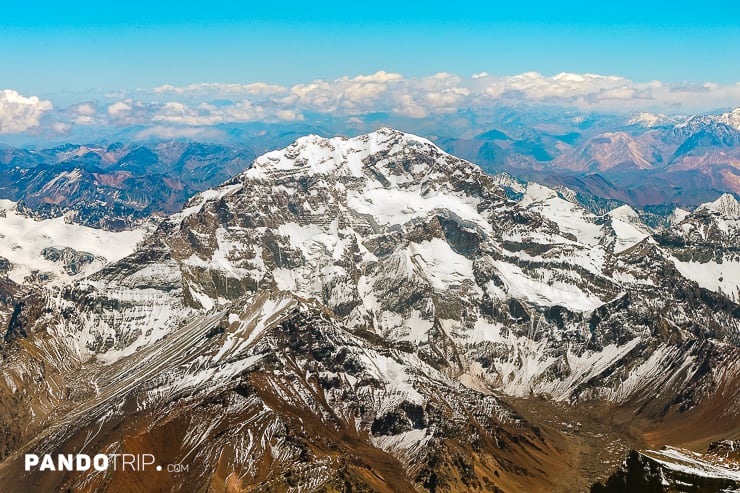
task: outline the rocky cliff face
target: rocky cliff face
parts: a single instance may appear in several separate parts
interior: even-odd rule
[[[738,426],[738,328],[740,308],[724,291],[709,289],[682,275],[670,243],[649,231],[629,207],[598,216],[582,207],[569,191],[504,183],[414,135],[383,129],[354,139],[302,138],[288,148],[259,157],[247,171],[193,198],[129,256],[67,286],[37,289],[18,309],[16,331],[8,333],[3,349],[5,384],[0,390],[4,414],[32,424],[23,430],[6,419],[5,459],[0,466],[0,486],[19,476],[29,484],[104,491],[143,490],[153,481],[166,490],[196,486],[248,491],[331,491],[350,485],[354,489],[410,491],[574,491],[607,474],[607,465],[589,463],[564,482],[558,479],[583,453],[572,434],[541,414],[551,405],[579,415],[599,403],[609,412],[635,420],[634,440],[673,440],[677,428],[685,441],[732,433]],[[25,451],[153,451],[171,463],[189,460],[194,468],[185,476],[57,475],[20,474],[21,458]],[[604,443],[620,456],[625,445],[610,434]],[[702,220],[703,207],[674,228]],[[731,214],[722,205],[715,216],[725,222]]]
[[[8,446],[0,480],[4,488],[42,485],[45,490],[102,491],[151,491],[152,484],[167,492],[226,486],[231,491],[305,491],[358,489],[376,491],[518,491],[555,482],[541,475],[564,468],[563,456],[546,432],[540,431],[494,397],[471,390],[428,364],[404,346],[393,345],[376,337],[353,335],[321,306],[286,293],[264,293],[224,309],[195,317],[163,339],[108,366],[86,362],[77,367],[70,361],[62,379],[86,382],[72,395],[41,396],[29,406],[53,399],[40,417],[50,425],[25,438],[23,445]],[[24,474],[21,452],[74,453],[82,448],[110,453],[153,453],[161,462],[191,465],[187,473],[165,474],[152,469],[135,474]],[[35,362],[46,369],[48,361]]]

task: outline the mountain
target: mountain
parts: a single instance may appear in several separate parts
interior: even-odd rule
[[[74,224],[64,217],[36,220],[21,213],[15,203],[5,200],[0,201],[0,276],[6,276],[16,284],[21,285],[37,282],[63,284],[77,278],[85,277],[102,268],[107,264],[121,259],[131,253],[147,232],[142,229],[119,232],[110,232]]]
[[[538,182],[551,186],[563,185],[582,193],[619,200],[639,209],[649,206],[670,204],[693,208],[704,202],[714,200],[723,193],[740,194],[740,108],[726,113],[689,116],[673,116],[641,114],[628,119],[604,118],[596,114],[585,120],[562,114],[552,122],[533,122],[526,130],[522,129],[514,111],[511,119],[498,121],[498,126],[477,134],[440,138],[434,141],[447,151],[479,164],[489,172],[505,171],[524,180]],[[585,121],[599,122],[593,125],[584,125]]]
[[[695,281],[702,287],[727,294],[734,300],[740,300],[740,204],[731,194],[725,194],[715,201],[702,205],[676,225],[656,235],[655,239],[683,276]]]
[[[122,454],[148,450],[161,460],[191,466],[185,474],[162,474],[155,470],[93,478],[81,474],[23,475],[16,453],[4,461],[0,482],[5,488],[43,484],[45,490],[88,489],[107,491],[183,491],[225,487],[231,491],[340,490],[406,491],[431,490],[460,491],[491,491],[496,485],[510,491],[535,488],[543,482],[526,471],[536,469],[561,470],[565,465],[550,438],[504,406],[494,396],[483,396],[442,374],[404,348],[354,335],[343,327],[322,307],[285,293],[263,293],[255,299],[192,320],[169,336],[108,367],[93,366],[100,374],[90,381],[90,366],[71,375],[97,387],[78,390],[78,402],[55,426],[37,434],[29,444],[32,450],[76,451],[84,441],[93,448]],[[66,410],[65,404],[51,401]]]
[[[219,183],[245,169],[255,156],[249,148],[175,141],[152,144],[66,145],[50,149],[34,150],[6,149],[0,152],[0,197],[18,202],[18,208],[26,214],[41,218],[52,218],[72,213],[69,217],[77,223],[112,230],[121,230],[136,227],[153,215],[166,215],[179,211],[186,200],[196,193]]]
[[[508,176],[491,177],[475,165],[448,154],[426,139],[385,128],[350,139],[309,136],[257,158],[246,171],[190,199],[181,212],[168,217],[128,256],[66,286],[40,286],[6,307],[13,321],[3,343],[0,425],[3,429],[0,487],[113,491],[180,490],[301,491],[578,491],[607,478],[630,450],[695,444],[735,436],[740,428],[738,379],[740,306],[724,291],[709,289],[684,276],[674,261],[679,251],[731,248],[734,205],[728,198],[696,209],[668,232],[696,223],[715,236],[682,244],[662,239],[627,205],[598,214],[581,203],[576,191],[521,183]],[[183,474],[20,473],[28,451],[56,453],[153,453],[161,463],[191,465]]]
[[[693,115],[620,115],[577,112],[558,107],[499,106],[478,114],[464,111],[418,119],[382,112],[361,118],[317,118],[309,114],[304,122],[278,123],[251,122],[222,124],[201,135],[204,141],[162,140],[154,129],[138,126],[119,130],[88,145],[64,144],[48,149],[1,147],[0,152],[0,197],[18,202],[27,213],[49,218],[76,210],[78,223],[115,230],[134,227],[153,214],[165,215],[177,212],[190,196],[222,182],[247,168],[256,155],[282,147],[304,134],[339,135],[370,130],[385,122],[429,138],[445,151],[478,164],[491,174],[505,171],[515,177],[555,187],[564,186],[582,194],[625,203],[636,209],[665,206],[692,209],[727,192],[740,198],[740,129],[737,109],[725,113]]]
[[[587,245],[603,245],[608,251],[617,253],[631,247],[652,234],[652,229],[644,223],[636,211],[627,205],[618,206],[605,214],[596,214],[588,210],[580,201],[577,192],[561,187],[558,191],[535,183],[529,183],[523,196],[518,205],[529,210],[533,210],[556,223],[563,234],[569,234],[578,242]]]
[[[698,491],[705,492],[736,491],[740,486],[739,457],[736,441],[713,442],[705,454],[667,446],[663,450],[632,451],[623,465],[605,484],[597,483],[591,489],[592,493],[621,493],[642,491],[660,493],[672,491]]]
[[[658,143],[652,141],[653,134],[647,133],[639,135],[640,139],[634,137],[625,131],[597,134],[573,152],[565,154],[552,165],[576,171],[610,171],[643,170],[655,168],[653,162],[661,160]]]

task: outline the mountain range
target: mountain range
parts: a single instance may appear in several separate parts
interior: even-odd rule
[[[377,127],[378,122],[389,121],[420,135],[425,135],[444,150],[479,165],[490,173],[507,172],[517,178],[556,187],[564,186],[582,195],[667,215],[677,206],[687,210],[714,200],[725,192],[740,198],[740,110],[684,116],[643,113],[632,115],[610,115],[522,105],[497,107],[485,114],[456,113],[419,120],[384,114],[371,115],[363,119],[313,118],[291,124],[265,123],[221,124],[204,141],[158,139],[143,126],[131,127],[94,139],[86,145],[64,143],[52,148],[0,146],[0,199],[16,200],[27,214],[48,218],[68,212],[78,223],[115,230],[134,227],[153,215],[164,216],[178,211],[193,194],[211,187],[246,169],[258,154],[282,148],[300,136],[311,133],[327,136],[359,132]]]
[[[76,223],[112,230],[119,230],[135,227],[153,215],[163,216],[179,211],[187,199],[195,193],[215,185],[247,168],[256,155],[248,146],[228,146],[190,142],[169,141],[150,144],[66,145],[42,150],[10,148],[0,150],[0,198],[17,201],[19,209],[30,215],[40,218],[53,218],[67,213]]]
[[[676,209],[659,221],[629,205],[588,198],[579,189],[520,181],[509,174],[492,175],[421,137],[385,128],[354,138],[302,137],[286,148],[262,154],[233,177],[190,198],[179,211],[145,227],[110,235],[132,235],[111,258],[60,242],[74,224],[61,220],[53,232],[4,251],[0,303],[4,328],[0,390],[0,488],[39,491],[573,491],[635,491],[625,476],[652,486],[661,466],[668,469],[692,455],[663,445],[704,451],[711,442],[738,438],[740,311],[740,203],[728,193],[688,211]],[[162,463],[190,465],[186,472],[25,472],[22,464],[25,453],[145,453],[153,453]],[[732,474],[696,468],[665,481],[704,487],[713,473],[725,488],[740,486]],[[23,223],[26,195],[5,206],[4,228]],[[84,270],[73,268],[87,252],[97,261]],[[720,471],[737,468],[737,457],[726,453]],[[30,256],[42,254],[49,264],[33,271]],[[127,167],[117,158],[111,174]]]
[[[668,117],[643,113],[630,119],[604,122],[582,117],[561,118],[523,128],[509,123],[509,129],[502,126],[468,136],[441,139],[436,142],[446,150],[480,165],[488,171],[507,171],[513,175],[551,185],[563,185],[580,192],[608,199],[615,199],[639,208],[664,204],[692,207],[715,198],[723,192],[740,196],[740,109],[720,114],[679,117]]]

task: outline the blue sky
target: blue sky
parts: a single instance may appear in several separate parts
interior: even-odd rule
[[[740,3],[727,1],[688,5],[674,2],[622,1],[612,3],[584,2],[422,2],[378,1],[370,3],[310,2],[282,2],[278,5],[216,1],[167,2],[61,2],[31,1],[6,3],[0,23],[0,88],[11,88],[26,94],[49,95],[63,91],[84,92],[155,87],[165,83],[179,85],[201,82],[264,82],[286,84],[376,72],[380,69],[413,77],[449,72],[465,77],[483,71],[498,75],[512,75],[533,70],[549,76],[561,72],[615,74],[637,81],[712,81],[727,85],[740,80]]]

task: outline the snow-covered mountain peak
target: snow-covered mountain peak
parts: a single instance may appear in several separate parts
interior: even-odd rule
[[[638,125],[645,128],[650,128],[673,124],[675,124],[681,120],[681,116],[668,116],[664,114],[658,114],[647,112],[642,112],[627,121],[628,125]]]
[[[690,212],[681,208],[677,207],[673,210],[670,216],[669,223],[672,226],[676,225],[682,222],[686,217],[690,215]]]
[[[519,204],[523,207],[526,207],[531,204],[544,201],[558,197],[558,193],[551,188],[535,183],[528,183],[523,197]]]
[[[724,123],[740,131],[740,107],[732,110],[732,111],[724,113],[718,116],[717,119],[720,123]]]
[[[608,214],[611,220],[611,226],[615,233],[617,241],[614,247],[614,252],[620,252],[625,250],[638,243],[653,233],[653,230],[643,222],[636,211],[630,206],[625,204],[610,211]]]
[[[731,194],[724,194],[713,202],[704,203],[677,224],[655,236],[658,243],[668,251],[675,266],[683,276],[697,282],[702,287],[715,291],[729,294],[735,297],[740,293],[740,260],[737,253],[738,238],[740,238],[740,203]]]
[[[402,174],[396,166],[389,170],[389,161],[384,161],[383,157],[387,158],[408,156],[412,154],[425,154],[434,159],[446,157],[452,158],[427,139],[388,128],[381,128],[377,131],[351,138],[340,137],[324,138],[317,135],[302,137],[284,149],[270,152],[256,159],[253,165],[244,175],[254,179],[266,179],[276,174],[289,173],[308,176],[325,175],[348,176],[357,178],[377,174],[378,168],[384,168],[394,174]],[[430,170],[420,166],[424,161],[415,160],[415,166],[410,169],[404,169],[406,175],[426,174]],[[433,165],[434,161],[429,161],[425,164]],[[368,169],[368,162],[373,169]],[[472,167],[476,166],[468,163]]]
[[[700,205],[696,210],[708,210],[718,212],[726,219],[731,219],[740,220],[740,202],[732,195],[728,193],[725,193],[716,200],[711,202]]]
[[[627,219],[631,220],[638,219],[639,221],[639,215],[630,205],[625,204],[612,210],[608,213],[610,217],[614,218],[623,219]]]
[[[726,134],[731,129],[740,130],[740,108],[735,109],[721,114],[709,114],[697,115],[687,119],[683,122],[676,125],[676,128],[690,128],[696,131],[711,125],[714,126],[713,132],[722,134]]]
[[[515,193],[520,194],[525,194],[527,187],[526,181],[525,183],[506,172],[500,172],[492,176],[492,182],[506,189],[507,188]]]
[[[477,208],[481,201],[487,199],[495,202],[506,200],[505,192],[477,166],[447,153],[428,140],[388,128],[382,128],[374,132],[351,138],[324,138],[313,135],[299,139],[284,149],[270,152],[256,159],[249,169],[221,186],[201,193],[192,198],[183,212],[175,217],[175,221],[199,211],[207,204],[235,194],[250,202],[276,198],[282,194],[292,202],[290,214],[322,217],[322,222],[337,213],[370,216],[377,225],[404,224],[411,220],[418,220],[432,211],[445,210],[486,230],[491,230],[490,222]],[[256,188],[266,188],[269,192],[252,193]],[[273,226],[286,219],[274,217]]]

